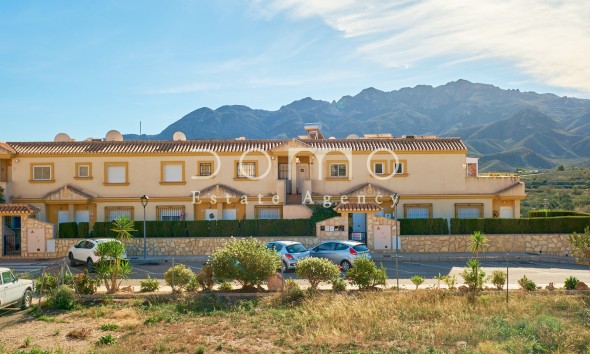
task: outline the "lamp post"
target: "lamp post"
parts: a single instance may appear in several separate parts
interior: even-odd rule
[[[149,197],[146,195],[144,195],[140,197],[141,203],[143,207],[144,212],[143,229],[143,239],[144,237],[143,244],[143,257],[145,261],[146,255],[146,205],[147,207]]]
[[[395,261],[396,283],[397,288],[398,292],[400,288],[399,285],[399,280],[398,263],[398,259],[399,237],[399,232],[398,223],[397,206],[399,202],[400,197],[398,193],[394,193],[393,198],[394,213],[395,227],[396,232],[395,233]]]

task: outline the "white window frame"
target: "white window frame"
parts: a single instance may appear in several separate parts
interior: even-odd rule
[[[183,173],[184,169],[182,164],[178,163],[164,163],[162,167],[163,170],[162,173],[163,182],[168,183],[184,182]]]
[[[344,178],[348,177],[348,164],[346,163],[336,162],[334,163],[330,163],[329,166],[329,174],[330,178]],[[338,166],[336,169],[337,173],[333,175],[333,166]],[[344,175],[341,174],[341,169],[340,169],[343,165],[344,167]]]
[[[90,176],[90,165],[86,164],[79,164],[77,167],[77,177],[82,178],[89,178]],[[86,168],[86,173],[85,175],[81,173],[81,169],[84,169],[82,168]]]
[[[237,170],[237,178],[253,178],[257,177],[256,174],[257,166],[256,162],[252,161],[245,161],[243,162],[237,162],[236,168]]]
[[[35,181],[51,181],[53,173],[51,165],[34,165],[33,168],[33,174],[32,179]],[[47,178],[42,178],[45,177],[43,172],[41,172],[41,178],[37,178],[36,174],[37,176],[36,170],[39,169],[48,169],[49,172]]]
[[[373,166],[373,173],[377,175],[384,174],[385,172],[385,164],[381,162],[375,162]],[[381,167],[381,171],[377,171],[377,166],[379,166]]]

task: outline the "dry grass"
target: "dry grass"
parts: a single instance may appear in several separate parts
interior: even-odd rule
[[[86,339],[92,332],[92,329],[88,328],[78,328],[71,330],[67,335],[67,337],[71,339],[82,340]]]
[[[223,299],[213,296],[187,297],[176,301],[152,302],[148,304],[130,303],[125,306],[117,305],[104,306],[101,311],[88,311],[86,321],[99,322],[93,315],[100,313],[100,323],[112,322],[119,324],[129,321],[129,325],[116,330],[117,344],[100,348],[100,352],[122,353],[137,352],[194,352],[200,348],[207,352],[314,352],[452,352],[499,353],[559,352],[565,353],[590,351],[590,296],[582,294],[568,295],[562,292],[525,293],[512,291],[510,304],[507,308],[503,293],[491,292],[480,296],[473,305],[468,305],[466,298],[455,293],[424,291],[351,292],[340,295],[328,293],[305,299],[301,304],[292,306],[277,306],[277,299],[249,300]],[[94,343],[97,334],[93,332],[86,340],[75,341],[79,347],[72,352],[84,352],[95,350]],[[67,314],[65,320],[71,319],[70,323],[61,325],[62,334],[80,326],[79,310]],[[38,326],[56,326],[44,321],[32,321],[26,330],[15,325],[11,330],[27,333],[43,332]],[[34,343],[40,343],[41,338],[33,337]],[[48,345],[45,349],[54,350],[58,348]],[[11,345],[0,340],[0,345]]]

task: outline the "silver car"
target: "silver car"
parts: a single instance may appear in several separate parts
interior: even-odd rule
[[[309,257],[311,253],[307,249],[302,243],[293,241],[274,241],[272,242],[268,242],[265,246],[269,249],[273,249],[278,252],[281,257],[281,271],[284,272],[294,269],[298,261],[298,260]]]
[[[345,272],[352,267],[352,261],[358,257],[363,257],[371,259],[371,255],[367,247],[363,243],[355,241],[328,241],[321,244],[311,249],[310,248],[311,257],[325,258],[341,266],[341,270]]]

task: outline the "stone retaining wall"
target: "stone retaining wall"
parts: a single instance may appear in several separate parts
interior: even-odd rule
[[[230,241],[231,237],[208,237],[192,238],[177,237],[173,238],[146,238],[146,252],[148,256],[181,256],[204,255],[209,255]],[[257,237],[258,240],[265,242],[280,240],[291,240],[300,242],[309,248],[316,245],[320,242],[316,237],[308,236],[303,236],[299,237]],[[56,243],[56,253],[55,257],[65,257],[69,249],[81,239],[59,239]],[[135,238],[127,242],[126,241],[128,256],[138,256],[143,255],[143,238]]]
[[[569,234],[486,234],[490,245],[484,250],[487,252],[529,252],[560,256],[571,255],[571,249],[568,239]],[[470,235],[413,235],[413,236],[400,236],[400,252],[411,253],[435,253],[458,252],[470,252],[469,247],[469,239]]]
[[[560,256],[571,255],[571,248],[568,241],[568,234],[510,234],[496,235],[488,234],[489,245],[485,252],[529,252]],[[217,249],[222,246],[232,238],[227,237],[187,238],[178,237],[174,238],[147,238],[147,255],[166,256],[210,255]],[[400,236],[400,253],[426,253],[469,252],[469,235],[421,235],[409,236]],[[301,242],[308,248],[316,245],[325,239],[317,237],[307,236],[303,237],[257,237],[263,242],[278,240],[293,240]],[[77,243],[80,239],[57,239],[56,244],[56,253],[45,253],[43,257],[64,257],[71,246]],[[128,242],[127,248],[129,256],[143,255],[143,238],[136,238]],[[335,233],[327,232],[323,235],[326,239],[337,238]],[[36,254],[27,254],[23,257],[31,257]],[[332,223],[337,223],[337,220],[332,220]]]

